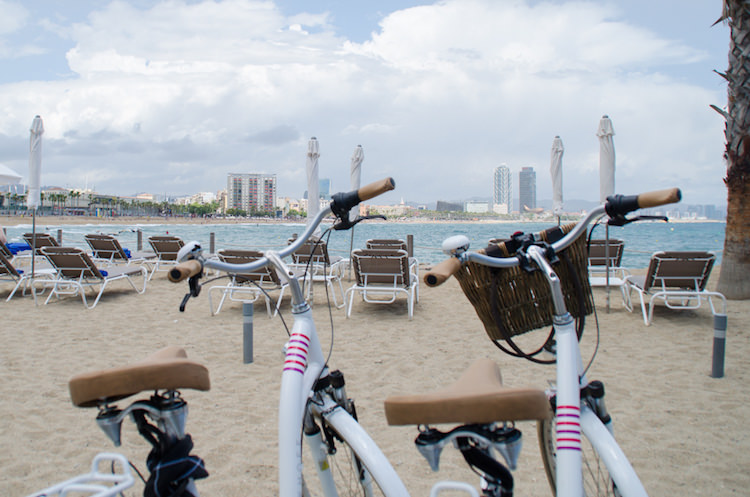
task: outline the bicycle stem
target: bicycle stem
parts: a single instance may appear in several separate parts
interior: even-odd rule
[[[539,246],[531,245],[527,251],[527,255],[536,262],[537,266],[541,269],[550,286],[552,299],[555,310],[555,316],[563,316],[568,313],[566,308],[562,291],[560,279],[551,266],[548,261],[543,250]]]
[[[292,314],[299,314],[309,310],[310,306],[306,300],[299,284],[299,280],[289,268],[287,264],[283,261],[278,253],[273,251],[267,251],[265,256],[273,267],[278,270],[279,278],[284,280],[290,288],[292,304]]]

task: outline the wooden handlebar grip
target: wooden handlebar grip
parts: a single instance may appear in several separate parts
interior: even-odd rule
[[[428,286],[432,287],[440,285],[457,272],[461,266],[461,261],[454,256],[439,263],[426,273],[423,279]]]
[[[673,188],[662,190],[649,192],[638,195],[638,207],[643,208],[654,207],[679,202],[681,199],[681,192],[679,188]]]
[[[177,265],[168,271],[168,279],[173,282],[179,282],[184,280],[197,274],[202,270],[202,266],[200,262],[196,260],[188,260]]]
[[[360,201],[365,201],[371,199],[395,188],[395,181],[390,177],[371,183],[360,188],[357,193]]]

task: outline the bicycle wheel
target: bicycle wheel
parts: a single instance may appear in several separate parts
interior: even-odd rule
[[[373,478],[366,466],[357,456],[352,448],[330,427],[326,427],[327,434],[322,431],[316,434],[305,435],[306,440],[309,450],[303,451],[303,495],[311,497],[326,497],[334,493],[326,491],[326,484],[332,484],[335,488],[336,495],[340,497],[381,497],[385,495]],[[320,469],[329,470],[331,480],[318,474]],[[332,444],[336,451],[331,455],[329,448]]]
[[[591,445],[586,437],[582,436],[581,442],[583,487],[585,497],[610,497],[621,497],[612,480],[606,467],[595,450]],[[540,421],[537,424],[540,449],[547,477],[553,495],[556,495],[556,420],[552,419]]]

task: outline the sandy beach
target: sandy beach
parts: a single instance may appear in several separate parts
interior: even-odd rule
[[[210,316],[206,292],[190,301],[184,314],[177,309],[188,285],[168,283],[162,272],[151,281],[145,294],[137,295],[122,281],[112,287],[94,310],[86,310],[77,298],[36,306],[30,296],[4,301],[11,287],[0,286],[2,317],[0,360],[0,448],[0,495],[23,496],[87,470],[94,454],[115,449],[95,423],[96,410],[72,407],[66,383],[73,374],[137,361],[165,345],[179,345],[210,369],[212,387],[209,392],[183,391],[191,407],[188,428],[195,442],[194,453],[205,459],[210,476],[198,484],[202,495],[272,495],[277,489],[276,423],[282,350],[287,335],[279,318],[269,319],[261,305],[255,307],[253,364],[242,362],[242,320],[240,304],[232,304],[216,316]],[[750,417],[750,402],[744,388],[750,381],[748,370],[750,302],[729,302],[725,378],[710,378],[713,329],[710,307],[692,311],[656,310],[653,326],[645,327],[640,314],[626,312],[616,291],[611,293],[611,310],[607,312],[604,290],[595,292],[601,341],[589,377],[604,381],[617,438],[652,496],[746,495],[750,484],[750,432],[743,422]],[[389,395],[435,389],[456,378],[474,358],[489,357],[500,363],[506,385],[544,388],[554,376],[553,368],[505,356],[491,344],[455,279],[436,289],[422,286],[413,321],[408,321],[405,300],[392,305],[372,305],[356,302],[352,317],[346,320],[343,310],[333,309],[334,347],[330,364],[346,373],[348,394],[356,400],[361,422],[390,459],[413,496],[426,496],[437,478],[477,482],[454,449],[444,450],[440,472],[434,475],[413,444],[416,427],[387,427],[382,402]],[[538,449],[535,424],[519,423],[525,439],[518,470],[514,473],[517,495],[550,495]],[[137,434],[133,423],[125,422],[121,451],[143,471],[149,447]],[[324,349],[330,344],[331,336],[324,287],[316,286],[314,308]],[[584,360],[590,359],[596,340],[595,320],[590,316],[582,344]],[[521,342],[537,343],[547,331],[536,331],[523,336]],[[288,322],[292,321],[287,301],[281,309]],[[138,483],[127,495],[140,495],[143,487]]]

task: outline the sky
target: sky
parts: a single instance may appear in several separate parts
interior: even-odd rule
[[[362,184],[392,175],[397,189],[383,196],[384,203],[491,198],[494,168],[505,163],[514,174],[528,165],[536,170],[538,200],[551,199],[550,160],[553,137],[563,140],[563,199],[599,199],[599,142],[596,133],[602,115],[610,116],[615,131],[616,191],[623,194],[680,186],[684,203],[726,205],[723,118],[709,106],[726,107],[726,85],[714,71],[726,71],[730,29],[723,23],[713,25],[721,13],[721,0],[624,0],[614,1],[512,0],[372,1],[348,0],[136,0],[111,2],[96,0],[0,0],[0,162],[26,177],[28,169],[29,127],[36,114],[44,121],[42,185],[93,189],[103,194],[128,195],[145,192],[176,196],[225,189],[228,173],[276,173],[279,196],[301,198],[306,188],[305,160],[309,138],[318,138],[320,177],[330,178],[333,191],[350,190],[350,159],[357,145],[363,146]]]

